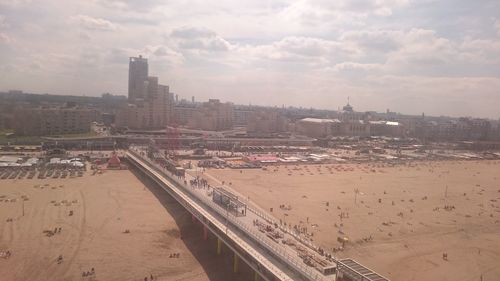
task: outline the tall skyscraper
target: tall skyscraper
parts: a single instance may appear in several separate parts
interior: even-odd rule
[[[142,58],[142,56],[137,57],[130,57],[129,62],[129,77],[128,98],[129,102],[134,104],[140,99],[144,99],[147,91],[145,87],[145,83],[148,79],[148,62],[146,58]]]
[[[138,57],[130,57],[129,64],[129,88],[128,97],[129,105],[121,109],[118,115],[116,125],[123,127],[127,127],[135,129],[157,129],[164,128],[170,121],[173,114],[173,94],[169,92],[169,87],[158,83],[158,77],[148,76],[148,60],[140,56]]]

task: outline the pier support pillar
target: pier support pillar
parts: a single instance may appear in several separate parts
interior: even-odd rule
[[[203,239],[206,240],[208,239],[208,230],[207,226],[204,225],[203,228]]]
[[[220,255],[222,250],[222,242],[218,237],[217,239],[217,254]]]
[[[239,271],[239,258],[237,254],[235,253],[234,252],[233,261],[233,271],[234,273],[238,273]]]
[[[259,281],[260,280],[260,276],[256,270],[254,273],[254,281]]]

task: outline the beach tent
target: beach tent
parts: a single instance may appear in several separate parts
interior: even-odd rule
[[[113,152],[111,157],[109,159],[107,163],[107,168],[115,169],[118,168],[118,170],[121,166],[121,162],[116,152]]]
[[[71,166],[78,167],[84,167],[84,164],[80,162],[76,161],[74,161],[70,163]]]
[[[4,155],[6,156],[0,156],[0,162],[13,163],[17,162],[23,159],[20,158],[15,156],[8,156]]]

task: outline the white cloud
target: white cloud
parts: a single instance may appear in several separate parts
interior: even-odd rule
[[[377,30],[367,29],[362,30],[350,31],[344,32],[340,37],[341,42],[349,42],[357,47],[361,51],[365,54],[372,55],[370,54],[378,53],[387,54],[395,50],[399,49],[404,42],[402,42],[402,38],[406,31],[396,30],[398,31],[393,30],[375,29]]]
[[[488,39],[478,39],[466,38],[461,45],[461,49],[474,52],[483,56],[484,56],[485,60],[483,62],[485,63],[494,61],[496,59],[500,59],[500,40]]]
[[[450,40],[437,36],[433,30],[419,29],[413,29],[399,37],[401,47],[397,50],[388,55],[388,65],[392,66],[392,71],[401,71],[408,72],[429,70],[434,67],[455,61],[458,57],[459,53],[455,46]]]
[[[370,14],[374,14],[380,16],[388,16],[393,14],[393,10],[401,8],[407,6],[410,2],[407,0],[341,0],[337,1],[321,0],[312,0],[308,1],[311,5],[325,9],[334,10],[344,12],[355,13],[367,15]]]
[[[344,62],[342,63],[336,64],[333,69],[337,71],[354,70],[361,70],[366,71],[380,69],[381,65],[378,64],[362,63],[348,62]]]
[[[498,85],[495,77],[500,77],[500,22],[496,13],[500,5],[498,1],[490,0],[475,4],[473,10],[451,8],[467,4],[467,0],[443,0],[438,7],[422,1],[396,0],[253,0],[208,2],[197,0],[174,1],[166,0],[93,0],[89,1],[29,0],[0,0],[0,58],[1,64],[0,89],[17,88],[39,92],[99,94],[103,92],[126,93],[128,57],[141,54],[149,59],[152,72],[181,96],[196,96],[200,99],[212,97],[247,103],[259,100],[276,104],[288,104],[334,108],[343,103],[345,96],[350,95],[359,110],[384,110],[388,107],[402,112],[423,111],[427,113],[460,114],[469,110],[469,115],[482,114],[498,118],[498,110],[461,109],[446,108],[446,104],[455,104],[474,94],[483,99],[500,100],[493,94]],[[437,96],[435,109],[428,101]],[[63,22],[71,24],[57,29]]]
[[[163,2],[159,0],[97,0],[105,6],[114,9],[128,9],[140,11],[147,11],[153,8],[158,5],[161,5]]]
[[[104,6],[104,7],[112,9],[124,10],[128,8],[129,8],[129,6],[126,2],[122,1],[114,0],[102,0],[98,2]]]
[[[5,16],[1,15],[0,16],[0,29],[7,28],[9,26],[7,22],[6,21]]]
[[[14,40],[8,35],[4,33],[1,33],[0,31],[0,44],[9,44],[14,42]]]
[[[33,1],[31,0],[1,0],[0,3],[0,8],[1,6],[12,7],[18,7],[30,4]]]
[[[176,38],[191,39],[204,38],[208,38],[215,37],[216,33],[210,30],[203,28],[186,27],[182,27],[180,28],[175,29],[171,32],[171,36]]]
[[[343,43],[332,40],[328,40],[320,38],[291,36],[268,44],[254,46],[250,45],[243,46],[238,49],[249,58],[294,63],[302,63],[306,65],[313,66],[329,65],[333,63],[342,61],[348,59],[356,58],[359,54],[358,50],[348,43]]]
[[[186,50],[194,50],[212,52],[223,52],[227,51],[231,48],[231,44],[227,41],[218,35],[214,32],[210,30],[202,28],[186,27],[182,27],[173,30],[169,36],[176,41],[178,48]]]
[[[117,29],[118,27],[117,25],[107,20],[100,18],[96,18],[86,15],[77,15],[72,17],[71,16],[71,20],[77,23],[82,27],[89,30],[109,31],[113,31]]]
[[[392,15],[392,9],[386,7],[383,7],[375,9],[374,14],[380,16],[388,16]]]
[[[159,60],[163,62],[168,64],[169,66],[180,65],[185,62],[185,57],[181,53],[174,50],[167,46],[163,45],[159,45],[155,46],[148,46],[139,52],[142,53],[154,60]]]

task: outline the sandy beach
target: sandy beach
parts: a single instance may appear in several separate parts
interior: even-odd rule
[[[0,181],[0,251],[11,251],[10,258],[0,258],[0,279],[21,281],[46,280],[142,280],[153,275],[156,280],[232,280],[230,261],[223,257],[215,255],[215,241],[202,241],[201,227],[191,221],[191,216],[179,205],[156,186],[139,180],[131,171],[106,171],[102,174],[93,176],[88,171],[82,178],[62,179],[40,179],[4,180]],[[93,267],[95,274],[88,277],[82,277],[83,272],[90,272]],[[179,253],[179,258],[169,258],[172,253]],[[56,262],[61,254],[62,262]],[[24,217],[22,209],[24,201]]]
[[[393,280],[482,280],[500,280],[500,161],[444,161],[440,162],[416,162],[392,167],[384,163],[269,166],[265,169],[232,170],[228,169],[210,169],[205,172],[205,177],[214,184],[218,181],[222,181],[268,211],[273,207],[273,214],[278,220],[307,229],[316,244],[329,250],[342,246],[336,239],[344,236],[350,238],[344,250],[335,252],[337,256],[353,258]],[[446,252],[448,259],[442,259]]]

